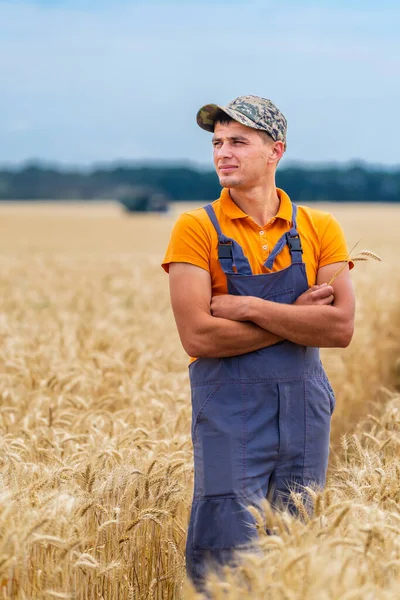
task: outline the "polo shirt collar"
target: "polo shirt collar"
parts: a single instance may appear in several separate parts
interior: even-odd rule
[[[220,198],[221,207],[224,213],[228,218],[233,219],[245,218],[249,216],[241,210],[235,203],[230,196],[229,189],[227,188],[223,188]],[[281,189],[277,187],[277,193],[280,200],[280,204],[278,212],[275,217],[285,220],[291,224],[292,218],[292,204],[288,195]]]

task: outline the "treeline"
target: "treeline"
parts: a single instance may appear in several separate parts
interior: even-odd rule
[[[218,180],[214,172],[179,165],[175,166],[114,166],[106,168],[94,168],[88,171],[51,168],[41,165],[27,165],[21,168],[0,170],[0,200],[71,200],[116,199],[127,190],[145,187],[165,194],[172,201],[211,200],[219,196],[220,189]],[[277,185],[287,191],[291,197],[297,201],[369,201],[392,202],[400,201],[400,167],[392,170],[356,164],[339,166],[308,167],[302,166],[279,168],[277,174]]]

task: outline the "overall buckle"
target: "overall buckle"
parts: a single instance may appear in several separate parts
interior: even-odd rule
[[[231,259],[233,258],[232,249],[232,242],[227,242],[229,243],[219,243],[218,246],[218,258],[221,259]]]
[[[294,252],[299,252],[303,253],[301,242],[299,235],[295,236],[288,236],[288,238],[287,242],[291,253]]]

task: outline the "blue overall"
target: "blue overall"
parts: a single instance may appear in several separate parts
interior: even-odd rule
[[[249,548],[256,535],[254,520],[246,506],[258,506],[261,498],[268,498],[274,507],[285,507],[295,513],[294,505],[290,502],[289,490],[302,491],[305,485],[320,489],[325,483],[329,451],[330,423],[335,401],[332,389],[321,363],[318,348],[305,347],[285,340],[268,347],[231,358],[199,358],[189,366],[192,400],[192,437],[194,452],[194,494],[187,540],[186,555],[188,576],[200,586],[210,561],[223,564],[231,561],[235,549]],[[292,228],[280,238],[265,264],[267,268],[272,269],[275,258],[287,243],[291,256],[291,266],[280,271],[254,275],[240,245],[222,233],[212,205],[204,207],[218,235],[218,259],[226,276],[229,294],[253,296],[290,305],[309,287],[296,222],[297,207],[293,205]]]

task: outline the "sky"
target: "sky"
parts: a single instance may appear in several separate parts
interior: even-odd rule
[[[211,166],[211,135],[199,128],[195,120],[197,110],[206,103],[226,104],[237,96],[252,94],[270,98],[287,117],[288,127],[286,163],[317,163],[359,161],[380,165],[398,165],[400,130],[400,5],[399,1],[343,0],[177,0],[173,1],[99,0],[0,0],[0,165],[16,165],[33,160],[68,166],[80,166],[116,162],[180,162]]]

